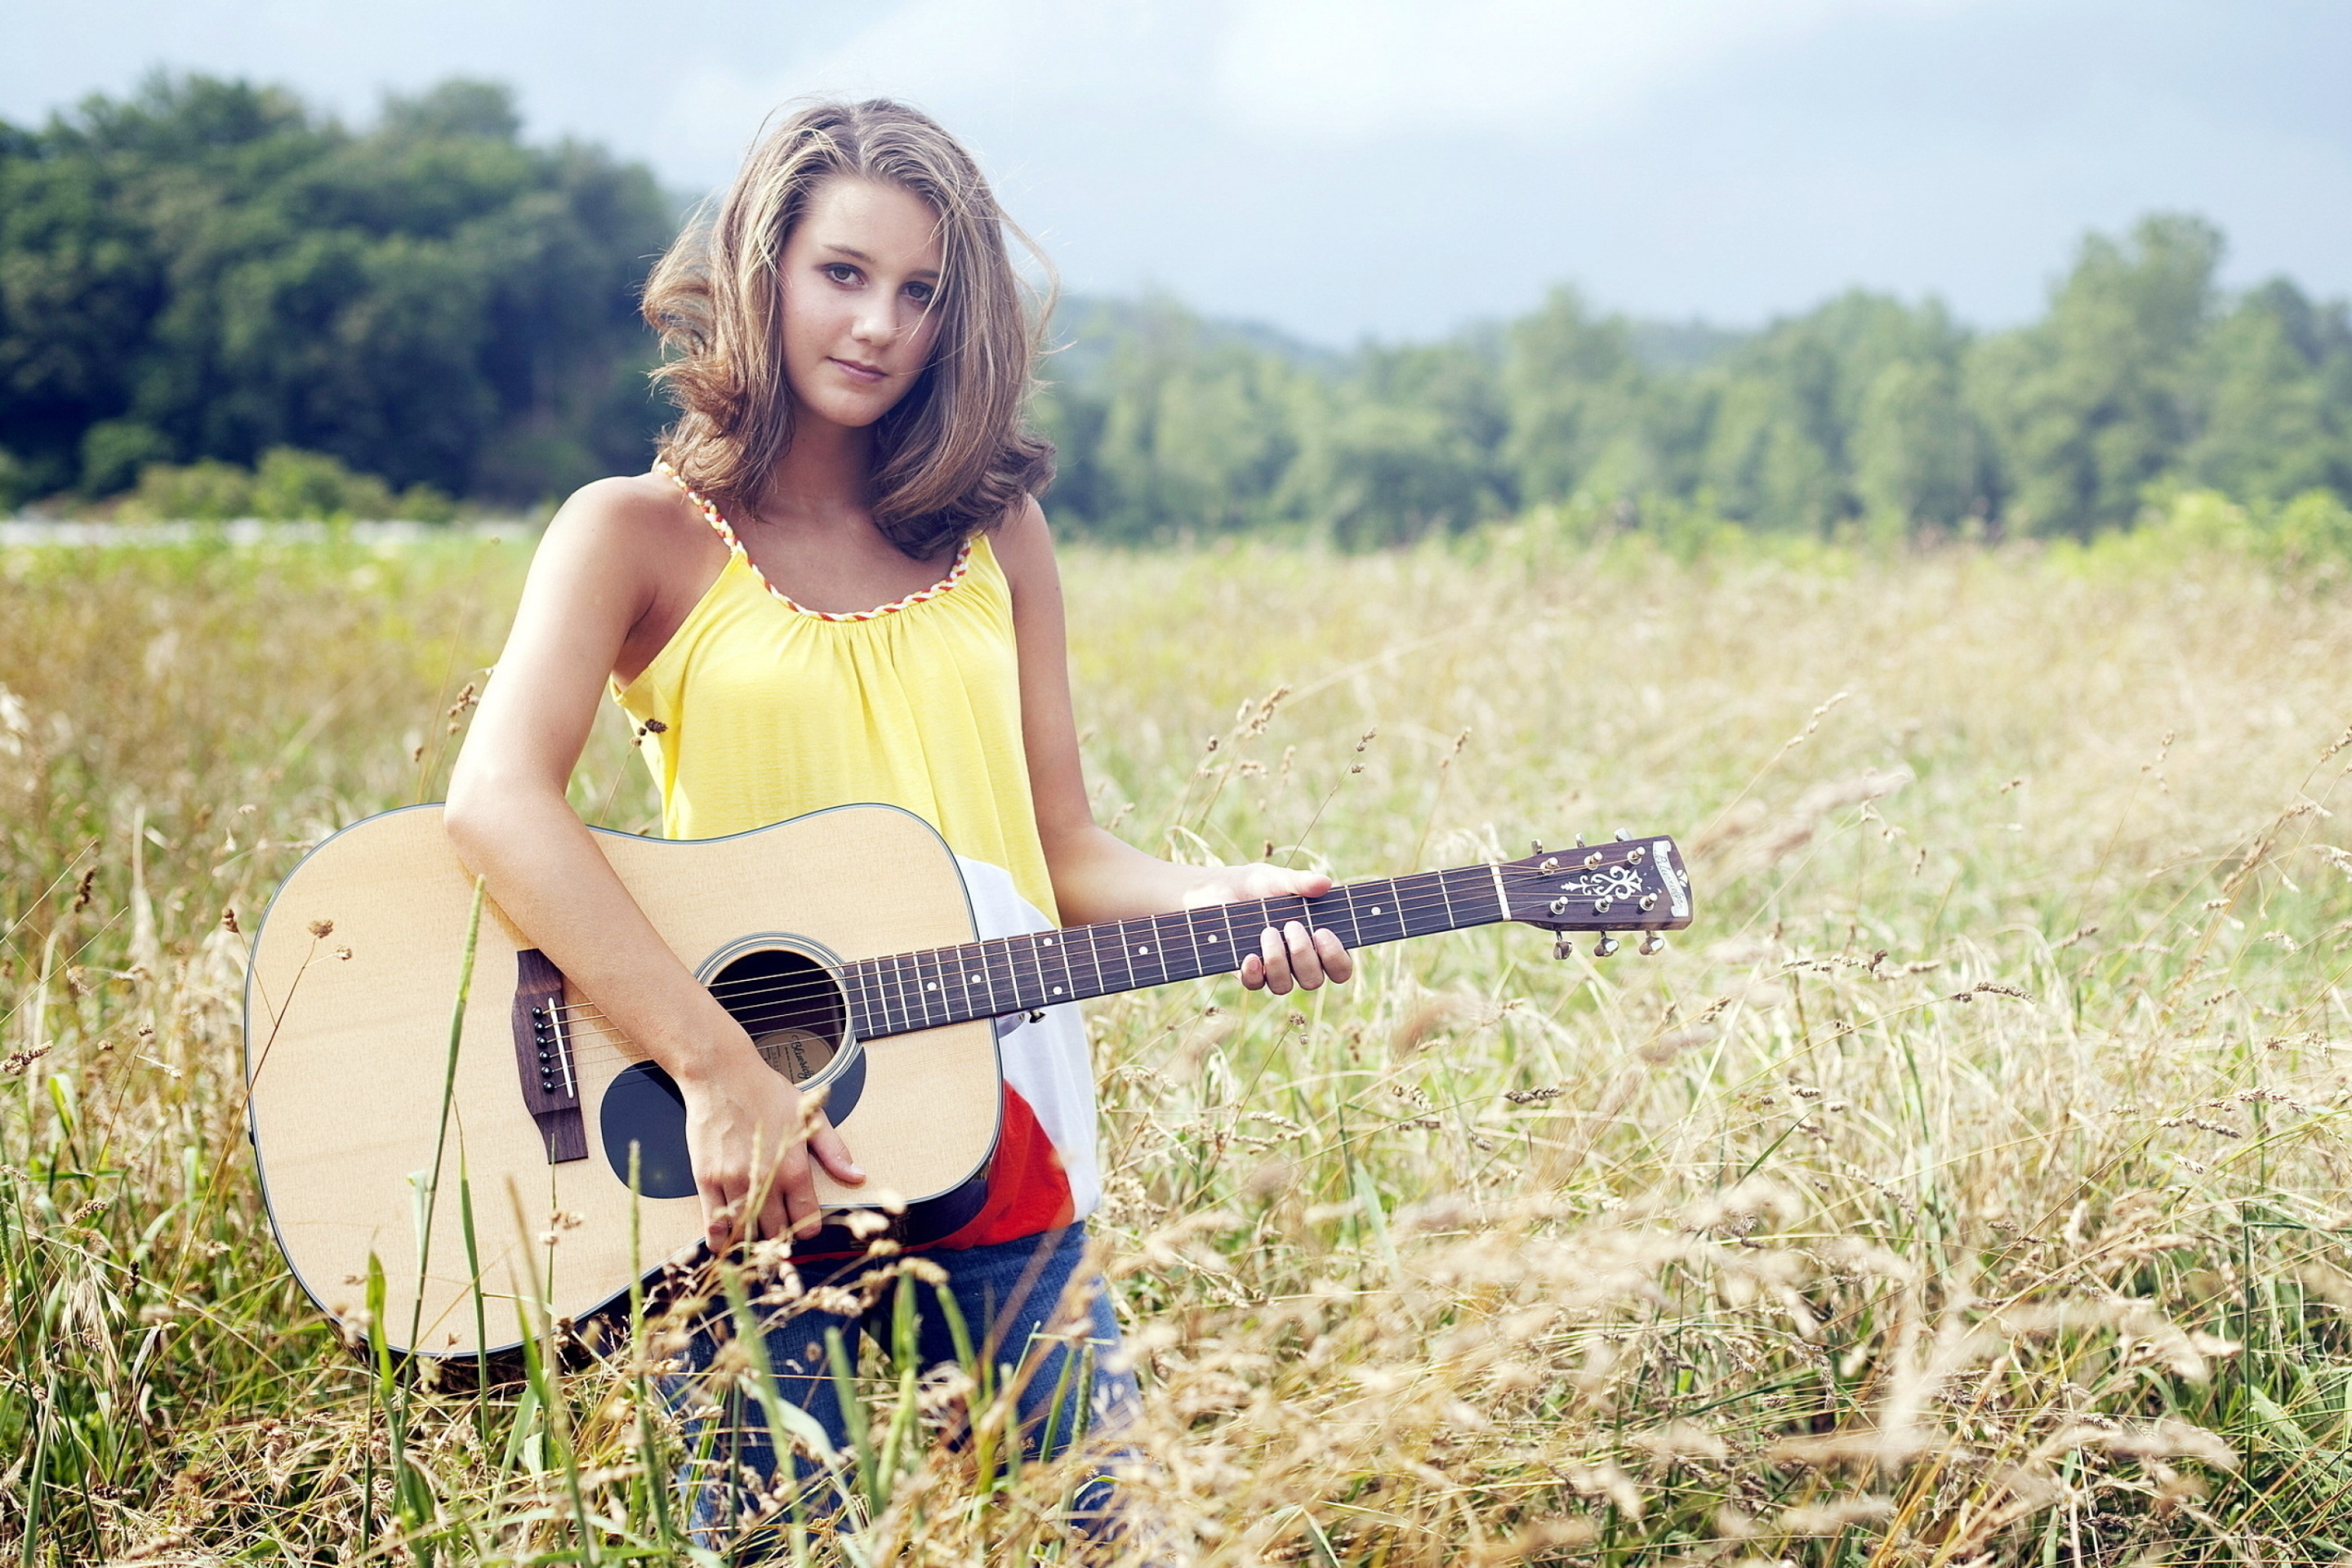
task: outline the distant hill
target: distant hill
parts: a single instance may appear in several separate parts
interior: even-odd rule
[[[1108,373],[1119,344],[1178,330],[1204,344],[1229,344],[1274,358],[1297,368],[1336,374],[1347,361],[1346,353],[1314,344],[1265,322],[1196,315],[1171,296],[1157,294],[1129,297],[1064,293],[1056,301],[1047,336],[1051,350],[1041,374],[1047,381],[1076,387],[1094,387]]]
[[[1047,379],[1082,386],[1108,370],[1116,343],[1172,312],[1185,317],[1208,342],[1227,342],[1272,356],[1298,368],[1337,374],[1360,352],[1313,343],[1272,324],[1246,319],[1193,315],[1171,296],[1148,295],[1132,297],[1069,293],[1057,300],[1049,340],[1056,346],[1045,374]],[[1631,317],[1626,324],[1633,354],[1647,368],[1664,371],[1693,371],[1716,363],[1755,336],[1754,331],[1721,327],[1696,318],[1677,321]],[[1498,325],[1467,330],[1465,335],[1499,338]]]

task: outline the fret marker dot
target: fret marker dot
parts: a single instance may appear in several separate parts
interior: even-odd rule
[[[979,975],[971,975],[968,977],[968,984],[975,984],[979,983],[981,978]]]
[[[1041,939],[1041,944],[1045,946],[1050,946],[1054,945],[1054,940],[1049,937]]]
[[[1220,937],[1213,933],[1208,939],[1213,944],[1219,941]]]
[[[1149,945],[1139,945],[1137,950],[1138,954],[1149,953],[1150,950]]]
[[[1052,988],[1052,994],[1057,995],[1063,994],[1063,987],[1059,986],[1055,986]]]
[[[1383,912],[1381,906],[1372,906],[1370,912],[1377,916]]]
[[[931,983],[927,983],[926,990],[935,991],[939,988],[936,982]]]

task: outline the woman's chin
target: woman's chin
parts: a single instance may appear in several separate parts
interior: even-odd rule
[[[871,426],[898,401],[895,396],[871,395],[858,397],[830,394],[814,398],[796,396],[797,411],[820,422],[847,429],[856,429]]]

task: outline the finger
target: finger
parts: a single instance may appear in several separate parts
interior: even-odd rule
[[[1305,989],[1317,989],[1323,984],[1325,976],[1312,935],[1302,921],[1286,922],[1283,932],[1289,957],[1291,969],[1298,985]]]
[[[866,1175],[856,1162],[841,1134],[829,1121],[820,1117],[811,1133],[807,1146],[824,1170],[837,1182],[853,1185],[864,1183]]]
[[[1318,929],[1314,934],[1316,948],[1326,976],[1334,984],[1343,984],[1353,977],[1353,959],[1341,939],[1328,929]]]
[[[1262,931],[1260,955],[1265,968],[1266,987],[1276,995],[1286,994],[1294,986],[1286,947],[1280,931],[1270,925]]]
[[[812,1171],[805,1156],[791,1160],[780,1172],[780,1202],[785,1212],[780,1217],[781,1226],[777,1234],[803,1237],[814,1235],[821,1224],[822,1208],[814,1191]]]
[[[757,1237],[779,1237],[789,1235],[792,1218],[786,1194],[780,1185],[772,1187],[759,1211],[756,1232]]]
[[[703,1187],[707,1245],[713,1254],[725,1254],[735,1243],[740,1206],[724,1187],[715,1184]]]
[[[816,1210],[816,1199],[812,1198],[805,1204],[795,1204],[790,1192],[776,1186],[776,1194],[760,1216],[760,1233],[764,1237],[803,1237],[817,1228],[812,1225],[802,1230],[802,1216]]]
[[[786,1219],[781,1192],[782,1173],[780,1162],[769,1155],[765,1132],[756,1135],[752,1147],[752,1173],[740,1202],[739,1227],[742,1243],[748,1244],[762,1237],[780,1235]]]
[[[1264,962],[1257,954],[1253,953],[1244,957],[1239,971],[1240,978],[1245,989],[1257,990],[1264,988],[1267,979],[1266,970]]]
[[[1250,869],[1246,879],[1247,897],[1267,898],[1288,894],[1312,898],[1328,891],[1332,885],[1331,879],[1325,873],[1290,869],[1261,864]]]

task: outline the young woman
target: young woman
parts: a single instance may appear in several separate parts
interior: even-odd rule
[[[890,802],[930,821],[961,858],[984,936],[1328,889],[1326,877],[1270,867],[1181,868],[1130,848],[1091,819],[1066,675],[1063,604],[1047,524],[1035,498],[1051,476],[1051,447],[1023,426],[1035,339],[1006,250],[1007,224],[971,157],[931,120],[892,101],[811,106],[789,116],[752,153],[709,225],[682,237],[649,280],[645,310],[670,351],[659,375],[682,410],[652,474],[597,481],[575,494],[551,522],[450,786],[447,831],[504,910],[683,1090],[691,1157],[714,1252],[767,1237],[815,1239],[821,1219],[810,1161],[845,1185],[862,1182],[853,1148],[817,1115],[803,1143],[801,1096],[656,935],[566,803],[566,784],[607,687],[640,728],[671,837],[715,837],[849,802]],[[972,1191],[910,1224],[907,1238],[943,1268],[971,1328],[1016,1363],[1082,1266],[1084,1219],[1095,1202],[1093,1086],[1084,1033],[1072,1007],[1000,1032],[1008,1082],[997,1153]],[[845,1320],[789,1309],[768,1334],[782,1393],[842,1436],[821,1340]],[[1278,993],[1349,978],[1352,960],[1333,934],[1267,929],[1242,982]],[[776,1459],[754,1417],[729,1430],[726,1472],[772,1472]],[[1110,1421],[1133,1399],[1129,1375],[1099,1369],[1087,1398]],[[1092,1288],[1096,1369],[1115,1368],[1116,1322],[1099,1288]],[[1051,1358],[1032,1377],[1034,1422],[1064,1370]],[[947,1357],[945,1324],[924,1322],[925,1358]],[[696,1506],[707,1526],[728,1506],[705,1486]]]

